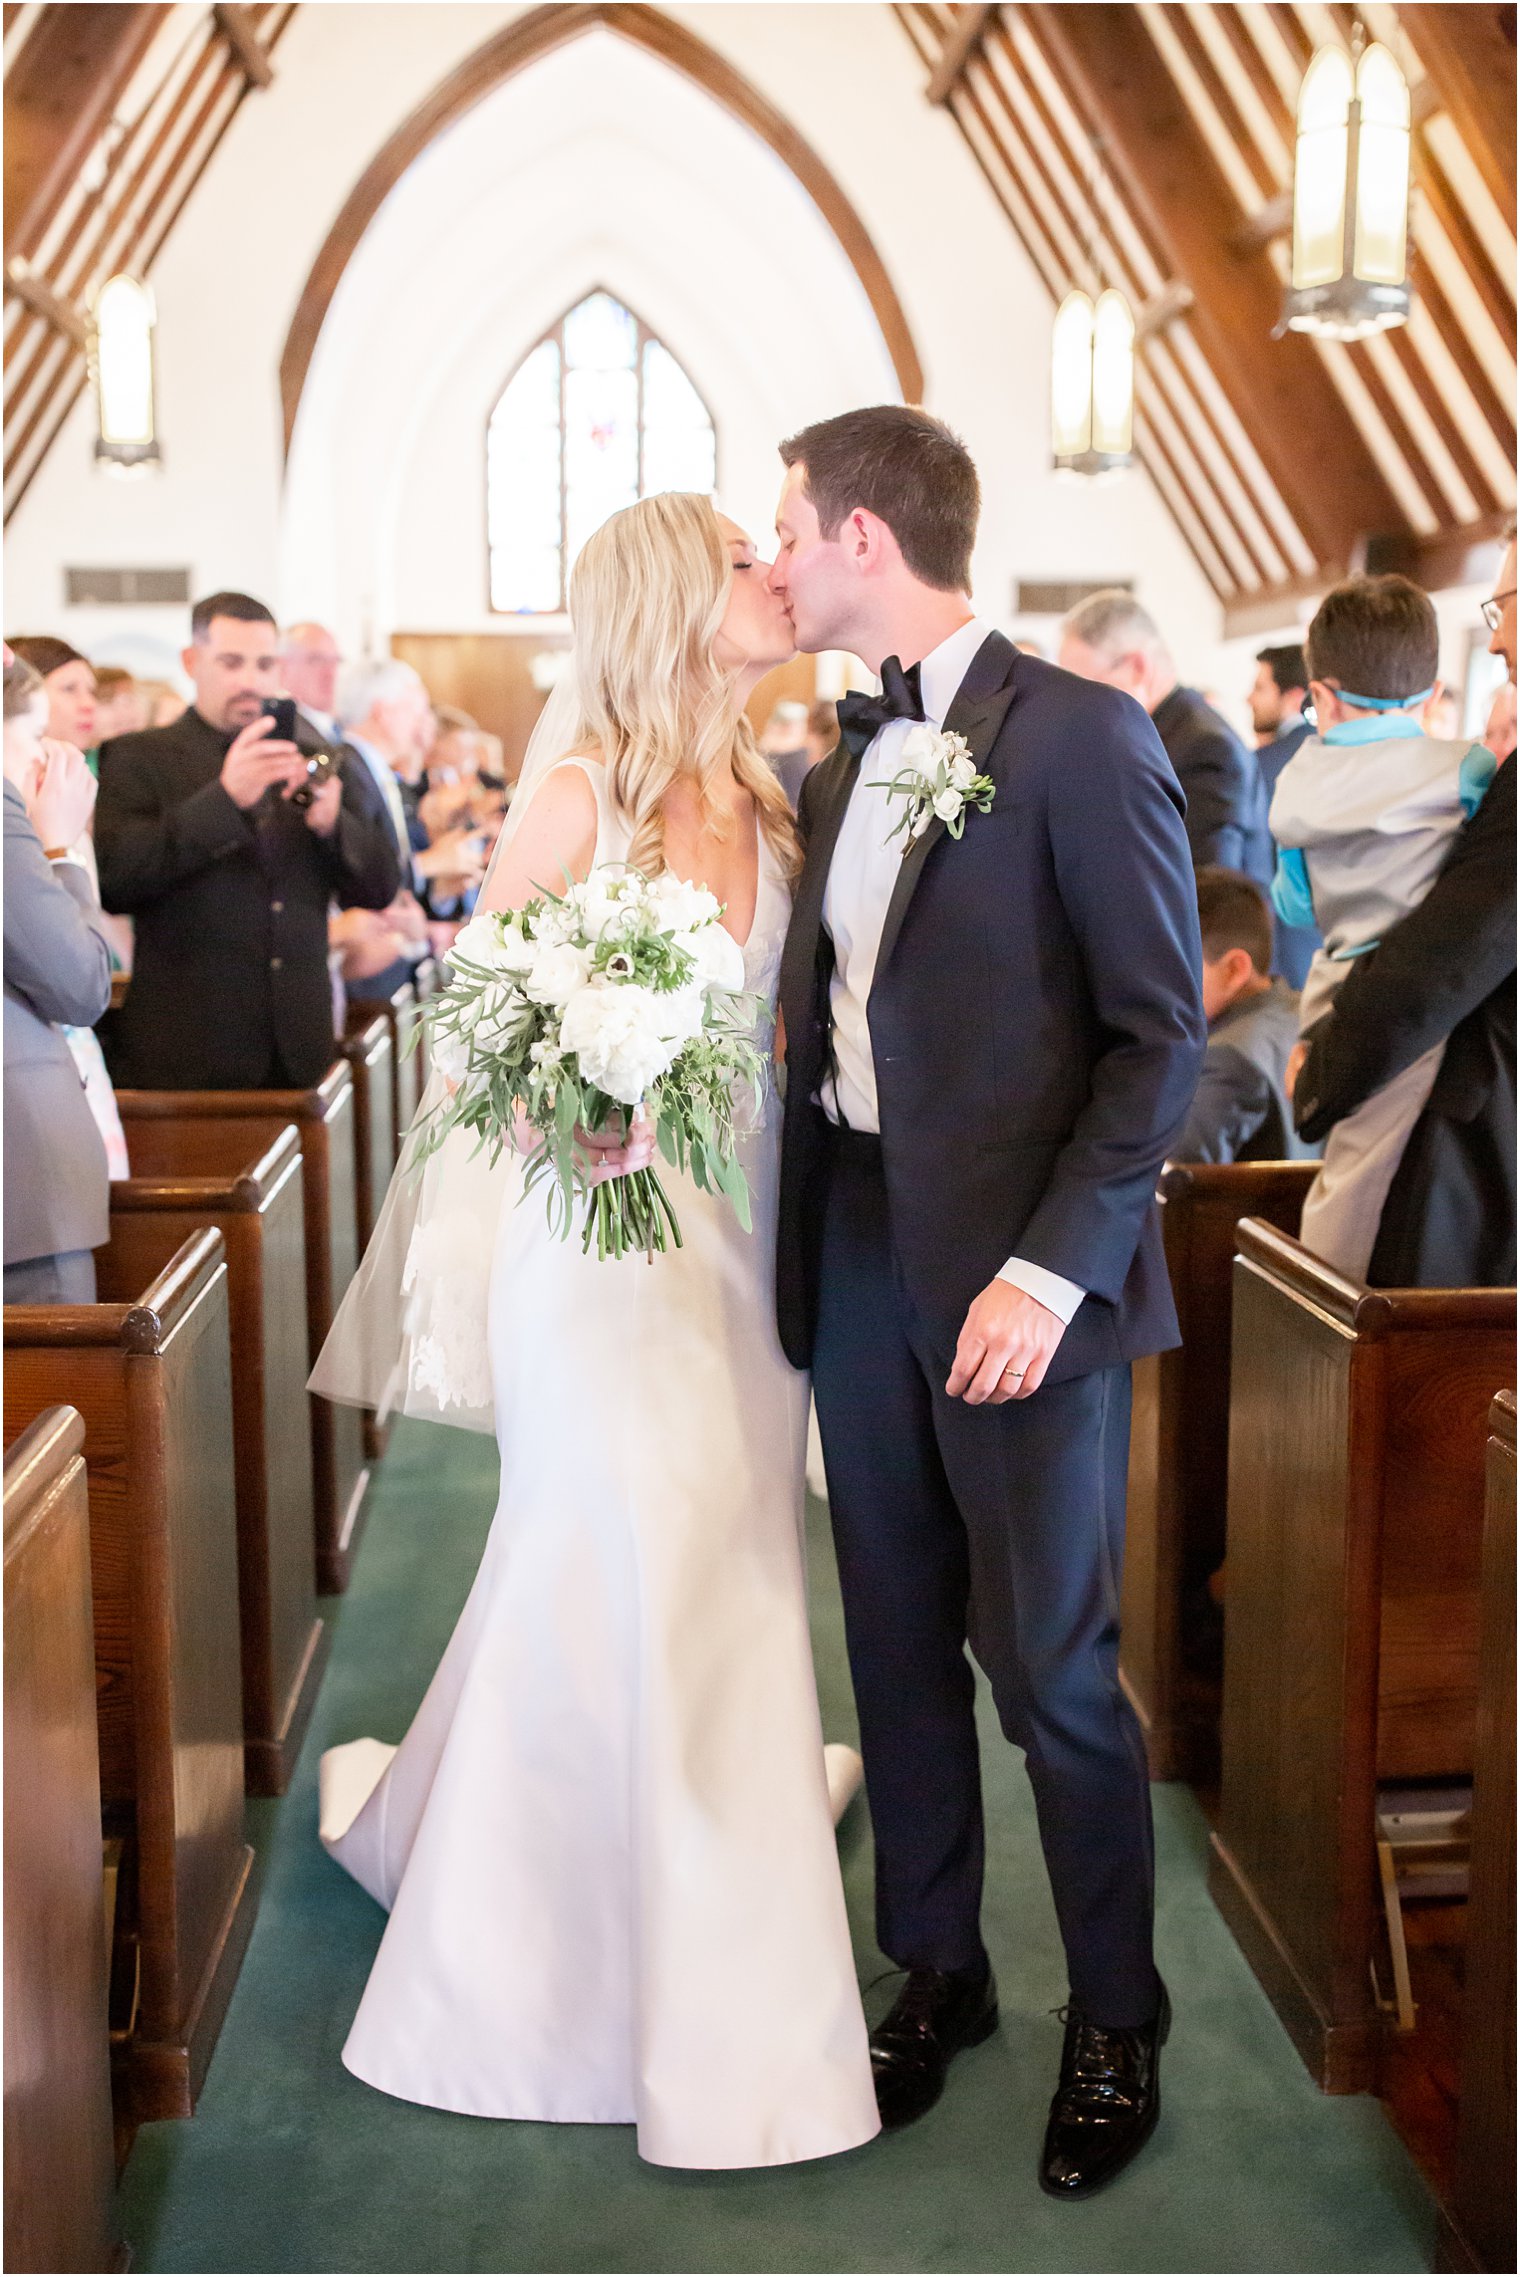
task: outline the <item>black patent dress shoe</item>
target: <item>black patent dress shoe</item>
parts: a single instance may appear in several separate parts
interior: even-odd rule
[[[928,1969],[912,1969],[888,2016],[870,2034],[869,2049],[879,2112],[884,2130],[902,2127],[922,2117],[941,2097],[950,2059],[960,2050],[984,2042],[996,2028],[998,2017],[997,1989],[990,1968],[984,1977],[969,1978]]]
[[[1039,2170],[1040,2185],[1052,2197],[1076,2199],[1088,2196],[1114,2179],[1147,2142],[1159,2118],[1159,2052],[1170,2031],[1171,2004],[1163,1986],[1159,2013],[1152,2025],[1114,2030],[1093,2023],[1073,2006],[1068,2011],[1060,2081],[1052,2103]]]

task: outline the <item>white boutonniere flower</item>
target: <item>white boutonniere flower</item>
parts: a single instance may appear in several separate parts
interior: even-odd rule
[[[880,779],[869,787],[884,787],[892,799],[902,799],[903,806],[888,839],[905,830],[904,855],[936,818],[943,822],[952,838],[961,838],[968,808],[987,813],[995,795],[994,779],[976,771],[968,742],[962,736],[922,723],[914,725],[903,742],[899,772],[890,780]]]

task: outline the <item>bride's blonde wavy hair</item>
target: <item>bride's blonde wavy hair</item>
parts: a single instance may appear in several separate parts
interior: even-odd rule
[[[629,862],[652,875],[664,867],[665,797],[674,780],[693,777],[707,824],[719,837],[731,827],[729,806],[716,787],[729,770],[754,799],[759,825],[789,879],[800,866],[800,848],[789,802],[762,754],[737,699],[735,675],[718,662],[714,648],[733,584],[733,564],[711,500],[699,494],[664,493],[617,512],[586,541],[568,585],[580,720],[576,748],[600,748],[612,803],[631,831]]]

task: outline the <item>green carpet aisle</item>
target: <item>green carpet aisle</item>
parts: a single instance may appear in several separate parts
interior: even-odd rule
[[[1431,2267],[1435,2216],[1423,2187],[1374,2100],[1317,2095],[1206,1896],[1204,1825],[1187,1792],[1157,1789],[1162,1958],[1178,2011],[1165,2071],[1167,2105],[1155,2143],[1118,2189],[1081,2207],[1053,2206],[1037,2192],[1032,2169],[1060,2046],[1058,1949],[1023,1771],[987,1716],[990,1943],[1002,1985],[1003,2031],[957,2062],[945,2100],[919,2127],[839,2160],[754,2174],[707,2176],[642,2168],[629,2130],[506,2125],[391,2102],[348,2076],[338,2054],[383,1923],[379,1912],[318,1848],[315,1775],[322,1746],[361,1734],[398,1739],[445,1642],[478,1556],[493,1502],[495,1453],[488,1441],[427,1426],[400,1426],[380,1475],[355,1583],[339,1609],[333,1663],[291,1794],[249,1814],[265,1873],[260,1918],[196,2119],[142,2130],[124,2176],[124,2226],[139,2270],[212,2272],[775,2271],[1407,2271]],[[814,1509],[814,1612],[827,1735],[854,1737],[825,1514]],[[863,1978],[882,1966],[870,1937],[870,1832],[857,1802],[843,1832],[843,1854]],[[734,1955],[733,1998],[741,2020],[746,1994],[743,1953]]]

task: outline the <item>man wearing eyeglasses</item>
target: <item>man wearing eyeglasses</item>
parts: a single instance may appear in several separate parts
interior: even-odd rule
[[[1383,1211],[1367,1281],[1378,1286],[1510,1286],[1516,1279],[1515,766],[1504,762],[1423,902],[1350,971],[1327,1018],[1314,1029],[1293,1093],[1299,1135],[1312,1141],[1443,1040],[1447,1046],[1429,1101],[1411,1136]],[[1516,550],[1513,525],[1493,595],[1482,607],[1492,652],[1503,657],[1513,684],[1517,666]]]

